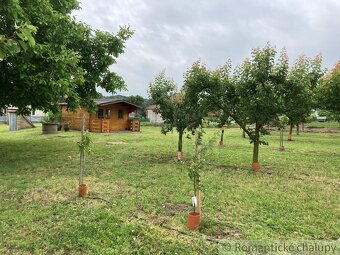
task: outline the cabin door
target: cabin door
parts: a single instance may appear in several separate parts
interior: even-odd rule
[[[110,132],[110,124],[111,114],[111,110],[109,109],[103,109],[104,116],[103,117],[101,120],[101,132],[106,133],[106,132]]]

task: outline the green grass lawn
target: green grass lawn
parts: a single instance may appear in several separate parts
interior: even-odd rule
[[[184,141],[185,164],[176,162],[177,134],[161,135],[159,127],[143,127],[140,133],[93,134],[94,146],[91,154],[86,157],[86,174],[85,181],[89,187],[89,198],[78,198],[79,153],[76,143],[80,135],[79,131],[61,132],[55,135],[41,135],[41,127],[32,129],[9,132],[8,127],[0,124],[0,254],[218,254],[224,248],[215,240],[337,240],[340,236],[339,218],[340,214],[339,198],[340,134],[302,133],[291,142],[285,142],[286,152],[279,152],[279,135],[276,131],[266,138],[270,146],[260,146],[261,171],[256,173],[251,170],[252,146],[247,139],[242,138],[240,129],[230,129],[225,132],[225,146],[219,146],[215,143],[207,160],[208,168],[202,175],[202,221],[200,232],[188,232],[186,225],[186,217],[191,208],[192,184],[187,175],[186,166],[192,157],[193,149],[193,139]],[[218,133],[218,129],[206,129],[205,139],[212,139]],[[127,144],[108,145],[107,142],[123,141]]]

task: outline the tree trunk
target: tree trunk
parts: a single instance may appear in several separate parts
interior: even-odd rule
[[[296,126],[296,134],[299,135],[299,133],[300,127],[298,123]]]
[[[183,153],[182,149],[183,143],[183,131],[181,131],[177,134],[179,134],[178,147],[178,160],[183,160]]]
[[[259,130],[255,130],[255,138],[253,150],[253,163],[258,163],[259,147]]]
[[[245,131],[243,129],[242,137],[245,138],[246,138]]]
[[[292,141],[292,135],[293,125],[291,122],[288,136],[288,141]]]
[[[292,135],[293,127],[294,125],[291,123],[290,125],[289,134]]]
[[[256,128],[255,131],[255,137],[253,141],[254,145],[253,150],[253,159],[252,168],[254,171],[258,171],[260,168],[259,159],[258,161],[259,155],[259,148],[260,142],[259,144],[260,133],[259,128]]]
[[[224,144],[224,129],[221,130],[221,135],[219,144],[222,145]]]

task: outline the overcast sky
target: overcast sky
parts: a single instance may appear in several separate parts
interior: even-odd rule
[[[324,60],[324,67],[331,68],[340,57],[340,0],[191,0],[174,0],[168,1],[154,0],[80,0],[82,9],[74,13],[77,19],[86,23],[94,29],[99,29],[111,32],[117,32],[119,26],[128,25],[135,31],[134,35],[126,44],[125,53],[118,58],[118,63],[111,68],[123,77],[128,87],[128,92],[120,93],[126,95],[140,95],[147,97],[148,85],[159,72],[165,69],[168,76],[172,77],[180,87],[183,82],[183,73],[199,58],[211,68],[216,68],[230,58],[234,66],[241,63],[244,59],[250,56],[251,49],[258,46],[263,47],[268,42],[280,51],[282,47],[286,47],[291,62],[303,53],[310,57],[321,53]]]

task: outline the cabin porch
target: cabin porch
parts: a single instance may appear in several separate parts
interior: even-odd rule
[[[88,129],[92,132],[106,133],[113,132],[126,131],[139,132],[140,130],[140,122],[139,118],[134,118],[132,119],[128,119],[125,124],[125,129],[122,129],[116,130],[111,127],[111,121],[108,119],[92,119],[90,123],[90,128]]]

